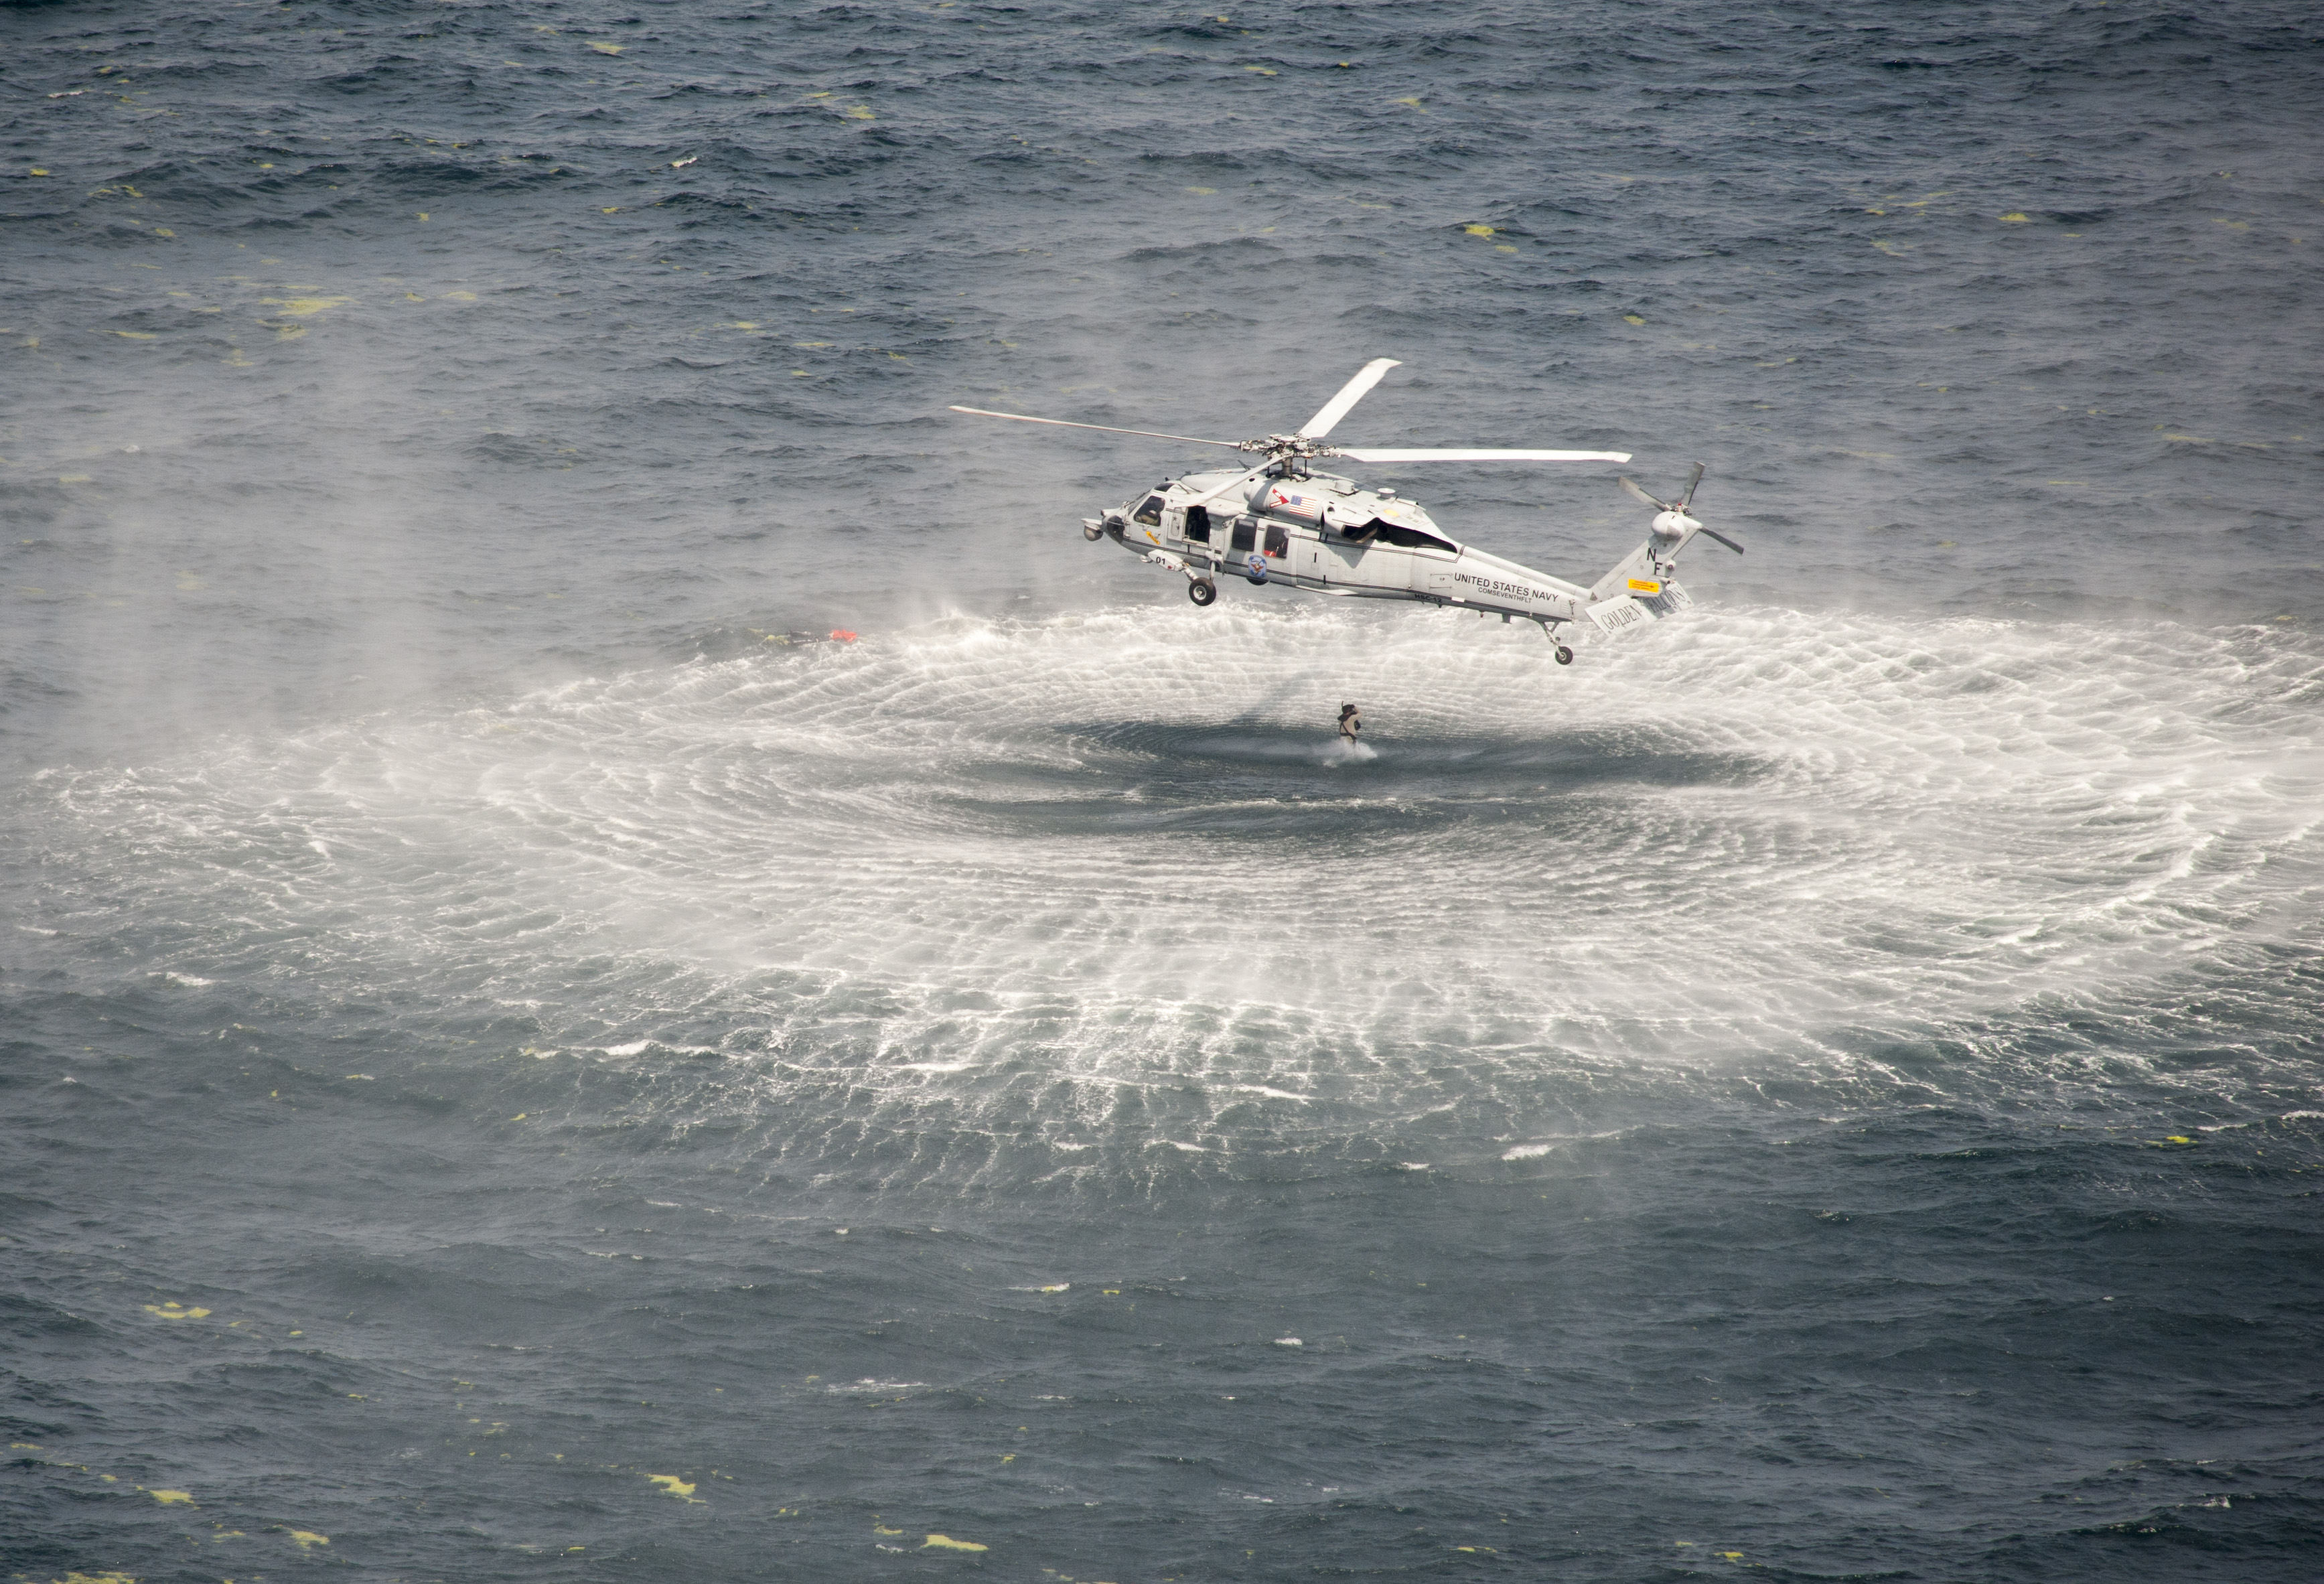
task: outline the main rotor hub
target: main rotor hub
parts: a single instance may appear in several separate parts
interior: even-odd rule
[[[1239,448],[1247,452],[1264,454],[1271,459],[1308,458],[1337,455],[1336,450],[1315,439],[1296,435],[1278,434],[1239,442]]]

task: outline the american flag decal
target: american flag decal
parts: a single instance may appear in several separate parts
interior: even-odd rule
[[[1290,493],[1278,487],[1270,490],[1270,504],[1299,516],[1315,517],[1320,515],[1322,505],[1320,499]]]

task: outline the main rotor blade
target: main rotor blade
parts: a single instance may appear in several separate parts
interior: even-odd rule
[[[1697,462],[1681,495],[1677,509],[1683,513],[1687,511],[1693,493],[1705,473],[1705,464]]]
[[[1326,435],[1385,374],[1388,370],[1400,365],[1399,360],[1381,358],[1370,362],[1296,433],[1299,438],[1319,438]]]
[[[1420,448],[1339,448],[1335,454],[1363,462],[1377,463],[1462,461],[1628,462],[1632,454],[1595,451],[1536,449]]]
[[[1738,543],[1715,530],[1705,527],[1698,526],[1698,531],[1716,540],[1738,555],[1744,554],[1744,548]]]
[[[949,407],[949,410],[974,415],[1060,427],[1070,427],[1114,433],[1241,449],[1239,443],[1065,420],[1061,420],[977,409],[955,404]]]
[[[1624,476],[1617,480],[1621,488],[1640,502],[1660,511],[1674,510],[1674,508],[1649,494],[1628,477]]]
[[[1211,502],[1238,488],[1264,473],[1276,463],[1271,458],[1251,468],[1235,479],[1185,504],[1188,507],[1205,506]]]

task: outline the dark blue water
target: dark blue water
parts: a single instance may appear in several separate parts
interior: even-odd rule
[[[0,14],[0,1564],[19,1579],[943,1578],[1096,1581],[1494,1576],[1527,1579],[2310,1579],[2323,1513],[2324,1178],[2324,556],[2316,540],[2324,30],[2303,6],[1840,5],[1694,11],[1582,5],[1001,6],[15,5]],[[951,402],[1234,440],[1294,427],[1371,356],[1404,361],[1333,436],[1349,445],[1610,447],[1650,489],[1708,463],[1696,512],[1748,550],[1689,549],[1693,612],[1558,667],[1533,630],[1231,585],[1207,612],[1077,521],[1209,456],[1166,443],[979,422]],[[1646,528],[1608,467],[1372,467],[1481,548],[1588,583]],[[1363,702],[1370,758],[1332,747],[1342,700]]]

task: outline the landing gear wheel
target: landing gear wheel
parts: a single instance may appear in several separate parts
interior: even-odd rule
[[[1554,658],[1557,663],[1563,666],[1571,664],[1573,658],[1573,652],[1569,647],[1560,644],[1554,650]]]
[[[1188,597],[1197,607],[1205,607],[1213,603],[1217,597],[1216,585],[1207,578],[1191,579],[1188,585]]]

